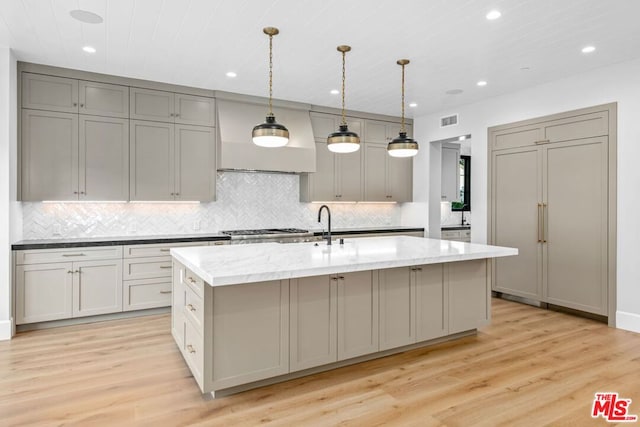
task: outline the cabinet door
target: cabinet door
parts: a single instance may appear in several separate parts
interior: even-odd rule
[[[123,282],[123,311],[139,310],[160,307],[167,307],[171,305],[171,301],[172,287],[170,279],[155,278],[155,279],[128,280]]]
[[[174,125],[170,124],[140,121],[131,121],[130,130],[130,200],[152,201],[157,200],[174,200],[174,163]]]
[[[449,334],[471,330],[488,323],[490,317],[489,292],[487,276],[487,259],[448,263],[449,321]]]
[[[78,200],[78,185],[78,115],[74,114],[29,110],[22,110],[22,201],[60,200]]]
[[[387,162],[387,200],[399,202],[408,202],[412,201],[413,175],[412,171],[413,167],[413,160],[411,157],[407,158],[395,158],[388,155]]]
[[[387,134],[386,123],[370,120],[365,120],[365,127],[364,140],[368,143],[387,143],[389,142]]]
[[[494,290],[522,297],[542,300],[542,246],[541,239],[542,217],[542,208],[539,203],[542,199],[541,155],[537,146],[529,149],[505,150],[493,153],[492,168],[492,230],[491,243],[495,245],[518,248],[519,256],[496,258],[493,262],[494,269],[492,277]]]
[[[108,200],[125,201],[129,199],[129,120],[125,119],[96,117],[80,115],[79,171],[79,190],[81,200]]]
[[[73,79],[26,73],[22,73],[22,91],[21,96],[22,104],[22,108],[36,109],[61,112],[74,113],[78,113],[78,81]]]
[[[215,137],[214,128],[196,126],[176,125],[175,130],[175,192],[176,200],[197,201],[213,201],[215,194],[215,184],[216,170],[214,154],[215,150]]]
[[[215,100],[211,98],[188,95],[180,94],[175,94],[175,123],[190,125],[198,125],[211,127],[215,126]]]
[[[73,317],[78,317],[118,312],[122,311],[122,260],[107,260],[105,261],[82,261],[73,263]]]
[[[364,180],[364,201],[388,201],[386,185],[387,167],[387,155],[386,145],[376,144],[367,144],[364,144],[364,154],[365,158],[364,163],[365,167]]]
[[[83,114],[122,118],[129,118],[129,88],[125,86],[85,81],[79,81],[79,112]]]
[[[16,267],[15,275],[16,297],[16,325],[68,318],[72,317],[72,283],[73,279],[72,268],[72,263],[52,263],[48,264],[20,265]]]
[[[378,282],[373,280],[373,271],[364,271],[343,274],[339,276],[337,292],[338,292],[338,343],[337,352],[338,360],[343,360],[379,351],[378,290]]]
[[[379,270],[379,289],[380,311],[379,315],[380,329],[380,351],[385,350],[417,342],[416,341],[415,307],[416,297],[415,281],[411,279],[411,269],[407,267]]]
[[[338,200],[345,201],[363,201],[362,178],[362,151],[361,149],[353,153],[336,154],[337,180],[337,190]]]
[[[147,120],[174,123],[174,93],[160,91],[136,88],[130,88],[130,119]]]
[[[220,389],[289,373],[289,280],[278,281],[272,281],[212,288],[213,294],[213,335],[217,341],[212,347],[213,361],[211,389]]]
[[[337,325],[336,306],[336,284],[339,278],[325,275],[323,276],[315,276],[291,280],[290,287],[290,368],[291,372],[331,363],[337,361],[336,340]]]
[[[447,287],[444,280],[444,264],[431,264],[421,266],[414,268],[412,272],[416,285],[416,329],[417,341],[423,341],[440,337],[448,334],[448,298]]]
[[[326,148],[326,140],[329,135],[330,134],[338,130],[339,116],[334,115],[330,114],[316,113],[311,113],[310,115],[313,134],[315,139],[319,142],[324,143]]]
[[[606,137],[582,140],[546,148],[544,193],[545,207],[544,229],[545,233],[544,255],[546,302],[601,315],[607,315],[608,269],[607,243],[608,235],[608,146]]]
[[[186,270],[184,266],[174,260],[172,263],[172,282],[171,305],[171,332],[179,348],[182,350],[184,349],[185,333],[185,320],[183,311],[186,304],[186,290],[183,281]]]
[[[459,189],[459,179],[460,175],[459,166],[460,153],[459,149],[450,148],[446,147],[442,147],[441,179],[441,201],[457,201],[461,199]]]
[[[543,131],[540,124],[530,124],[528,125],[515,126],[491,131],[490,140],[491,148],[494,150],[506,149],[519,147],[534,146],[539,141],[543,140]]]

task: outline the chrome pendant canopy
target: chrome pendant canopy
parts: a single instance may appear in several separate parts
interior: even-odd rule
[[[269,110],[265,122],[255,126],[252,132],[252,142],[258,146],[272,148],[286,146],[289,140],[289,132],[285,126],[276,122],[272,109],[272,98],[273,64],[273,45],[272,47],[273,36],[279,34],[279,30],[274,27],[266,27],[262,31],[269,36]]]

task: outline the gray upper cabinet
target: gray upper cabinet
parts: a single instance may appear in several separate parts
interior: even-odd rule
[[[174,93],[168,92],[136,88],[130,88],[130,115],[131,119],[156,121],[174,123]]]
[[[123,119],[80,115],[79,156],[79,200],[85,200],[102,201],[106,200],[115,201],[126,201],[129,197],[129,119]]]
[[[365,120],[364,135],[363,140],[369,143],[388,143],[398,136],[401,126],[399,123],[369,120]],[[406,126],[408,137],[412,134],[410,126]]]
[[[23,108],[53,111],[71,113],[78,113],[78,80],[30,73],[22,73],[22,85],[21,104]]]
[[[125,118],[129,118],[129,88],[124,86],[86,81],[79,81],[79,112],[82,114],[103,116],[110,117]]]
[[[32,110],[22,110],[21,179],[21,200],[26,201],[59,200],[77,200],[79,191],[78,182],[78,115],[74,114]]]
[[[212,98],[180,94],[162,91],[137,88],[131,88],[130,100],[131,116],[132,119],[156,121],[181,124],[205,126],[211,127],[215,126],[215,100]]]
[[[460,174],[459,170],[460,152],[459,145],[457,148],[453,146],[447,146],[443,145],[441,157],[442,158],[441,169],[441,201],[456,201],[460,200],[459,185]]]
[[[130,168],[131,172],[130,189],[130,199],[140,201],[166,201],[173,200],[196,201],[213,201],[215,194],[215,137],[214,128],[181,125],[144,121],[131,121]]]
[[[365,167],[364,176],[364,200],[369,201],[385,201],[408,202],[412,200],[413,161],[412,158],[395,158],[388,155],[386,145],[365,143],[364,146],[364,163]]]

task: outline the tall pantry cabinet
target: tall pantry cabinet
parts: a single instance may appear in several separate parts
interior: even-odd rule
[[[545,303],[608,317],[611,324],[615,316],[615,188],[616,104],[610,104],[496,127],[489,128],[490,174],[489,203],[489,231],[491,244],[519,248],[519,256],[494,260],[491,286],[494,291]]]

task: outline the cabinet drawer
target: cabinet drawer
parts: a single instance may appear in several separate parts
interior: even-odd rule
[[[197,295],[201,298],[203,298],[204,290],[204,281],[199,277],[192,272],[188,268],[184,268],[184,276],[182,277],[182,281],[188,289],[190,289]]]
[[[200,334],[202,334],[203,321],[204,317],[203,308],[203,300],[198,296],[188,287],[186,289],[184,311],[183,311],[185,318],[190,319],[195,327],[196,327]]]
[[[124,260],[123,278],[124,280],[157,278],[171,277],[172,268],[171,257],[163,256],[161,257],[137,258]]]
[[[194,378],[202,390],[203,388],[203,363],[204,359],[203,350],[203,339],[194,326],[187,318],[185,321],[185,345],[183,351],[184,358],[189,366],[194,377]]]
[[[169,256],[170,248],[175,247],[202,246],[207,246],[208,242],[178,242],[174,243],[151,244],[129,245],[124,245],[124,258],[147,257]]]
[[[461,232],[457,230],[444,230],[442,231],[441,232],[441,239],[448,240],[461,238]]]
[[[169,280],[157,279],[147,279],[143,280],[128,280],[123,283],[123,310],[127,311],[145,309],[170,306],[172,293],[171,288],[171,283]]]
[[[470,238],[471,236],[471,231],[469,230],[461,230],[460,232],[461,238]]]
[[[16,251],[16,264],[20,265],[27,264],[47,263],[58,262],[82,261],[102,259],[117,259],[122,258],[122,246],[105,246],[103,247],[86,247],[58,249],[40,249]]]

